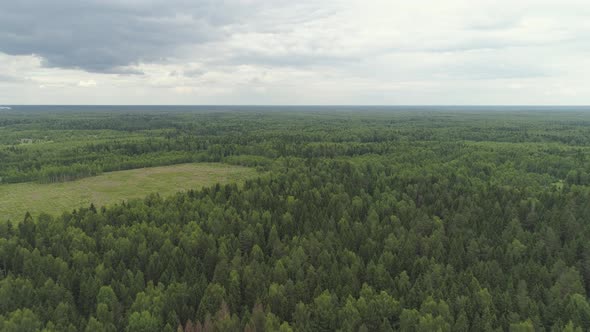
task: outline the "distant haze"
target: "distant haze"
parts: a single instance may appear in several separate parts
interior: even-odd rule
[[[412,104],[499,105],[581,105],[590,104],[590,6],[589,1],[505,0],[396,1],[388,0],[343,1],[231,0],[131,0],[43,1],[3,1],[0,10],[0,105],[29,104],[264,104],[320,105],[339,104],[362,105]]]

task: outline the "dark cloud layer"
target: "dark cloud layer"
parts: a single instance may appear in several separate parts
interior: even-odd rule
[[[588,7],[583,0],[539,1],[535,0],[474,2],[469,0],[423,4],[414,1],[390,0],[18,0],[0,0],[0,102],[11,103],[87,103],[90,99],[113,103],[339,103],[525,103],[570,103],[586,101],[590,87],[586,84],[590,62],[587,58],[589,27],[587,23]],[[143,75],[102,75],[105,73],[122,73]]]
[[[114,1],[94,0],[68,1],[64,0],[46,1],[19,0],[3,2],[0,12],[0,51],[12,55],[22,55],[35,54],[43,59],[43,64],[48,67],[77,68],[92,72],[116,72],[127,71],[124,67],[142,61],[158,61],[174,55],[176,49],[183,46],[203,43],[209,41],[224,38],[223,27],[236,22],[256,10],[253,6],[248,6],[212,0],[185,1],[181,0],[161,1]]]

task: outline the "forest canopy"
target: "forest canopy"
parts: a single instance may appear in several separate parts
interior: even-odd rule
[[[92,205],[55,215],[43,214],[36,218],[22,210],[23,219],[9,220],[0,216],[0,331],[443,331],[581,331],[590,329],[590,223],[590,113],[578,112],[335,112],[151,112],[125,113],[3,113],[0,119],[0,175],[2,183],[67,181],[116,170],[199,161],[218,162],[255,167],[262,172],[241,184],[217,185],[164,197],[156,194],[106,207]]]

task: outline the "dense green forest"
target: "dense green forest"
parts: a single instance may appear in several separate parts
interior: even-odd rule
[[[89,205],[57,216],[44,214],[34,219],[23,210],[23,219],[0,222],[0,330],[7,331],[430,331],[589,331],[590,327],[590,112],[376,112],[266,112],[0,113],[0,175],[2,182],[65,181],[115,170],[198,161],[219,162],[252,166],[262,169],[261,175],[242,184],[219,185],[166,197],[154,195],[108,207]]]

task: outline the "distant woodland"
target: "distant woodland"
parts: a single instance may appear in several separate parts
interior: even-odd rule
[[[260,175],[241,184],[218,185],[165,197],[156,194],[106,207],[92,205],[55,215],[44,214],[34,218],[24,210],[21,219],[0,221],[0,331],[187,331],[588,331],[590,325],[590,113],[509,112],[253,112],[18,113],[5,110],[0,116],[0,183],[68,181],[116,170],[191,162],[216,162],[256,167]]]

